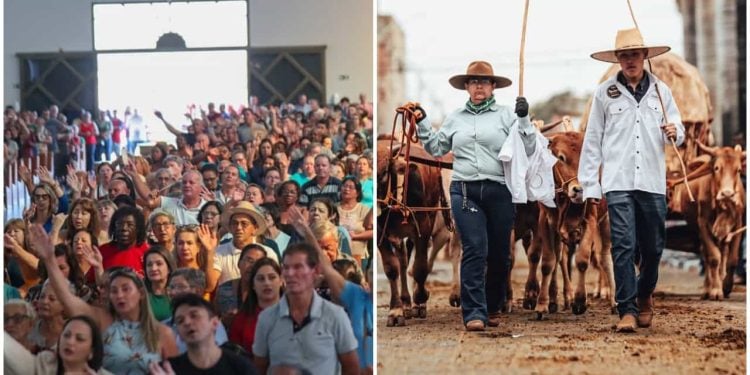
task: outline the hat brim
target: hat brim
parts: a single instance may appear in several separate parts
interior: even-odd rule
[[[449,80],[450,85],[455,88],[461,90],[465,90],[465,84],[469,78],[475,77],[479,77],[491,79],[495,82],[496,85],[495,88],[503,88],[511,85],[512,81],[505,77],[500,76],[480,75],[470,75],[462,74],[451,77]]]
[[[258,236],[266,232],[267,226],[266,220],[264,216],[259,212],[254,210],[243,208],[234,208],[229,210],[228,210],[223,214],[222,225],[228,228],[231,217],[237,214],[244,214],[249,216],[255,221],[256,227],[256,231],[255,235]]]
[[[619,63],[615,53],[624,51],[633,50],[647,49],[648,51],[646,58],[647,59],[655,57],[665,53],[671,50],[671,47],[665,46],[657,46],[651,47],[639,46],[637,47],[632,47],[624,48],[616,50],[611,50],[596,52],[590,55],[594,59],[605,62],[614,63]]]

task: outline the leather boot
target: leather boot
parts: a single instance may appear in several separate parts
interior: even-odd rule
[[[480,320],[472,320],[467,323],[466,324],[466,330],[470,332],[475,331],[484,331],[485,327],[484,322]]]
[[[493,313],[489,314],[488,319],[487,325],[490,327],[498,327],[500,324],[500,319],[501,315],[500,312],[496,312],[498,313]]]
[[[653,318],[653,296],[649,295],[648,297],[644,298],[638,298],[639,314],[637,321],[639,327],[647,328],[651,326]]]
[[[623,333],[631,333],[636,331],[636,324],[637,326],[636,317],[632,314],[625,314],[617,324],[616,327],[616,332]]]

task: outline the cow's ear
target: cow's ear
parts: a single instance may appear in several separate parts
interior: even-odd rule
[[[742,146],[738,144],[736,146],[735,144],[734,150],[737,152],[742,152],[743,150],[742,151]],[[744,153],[743,151],[743,155],[744,157]]]

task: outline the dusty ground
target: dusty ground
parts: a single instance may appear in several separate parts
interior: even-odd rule
[[[437,264],[428,284],[431,295],[428,305],[428,319],[408,319],[406,327],[386,327],[389,294],[387,278],[381,274],[378,279],[377,365],[379,374],[426,373],[430,374],[481,373],[541,374],[628,374],[665,373],[692,374],[699,373],[744,374],[746,370],[746,295],[744,286],[737,286],[729,299],[721,302],[700,301],[702,278],[695,269],[685,270],[666,265],[662,267],[656,295],[656,312],[653,329],[641,329],[635,334],[615,334],[610,327],[617,321],[616,315],[610,315],[606,301],[590,299],[590,307],[584,315],[576,316],[568,310],[553,314],[545,321],[532,321],[533,312],[521,309],[523,283],[527,274],[525,256],[519,256],[513,275],[515,300],[514,311],[503,318],[501,326],[479,333],[466,333],[462,327],[459,309],[448,304],[450,265],[444,261]]]

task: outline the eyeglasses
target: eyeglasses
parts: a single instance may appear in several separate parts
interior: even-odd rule
[[[22,322],[26,319],[31,318],[27,315],[21,314],[14,314],[16,315],[4,316],[4,322],[6,325],[10,323],[16,324],[20,324]]]
[[[166,288],[172,291],[182,292],[183,291],[189,290],[191,287],[190,285],[172,284],[171,284]]]
[[[468,80],[468,84],[471,85],[489,85],[494,82],[490,79],[483,79],[473,78]]]
[[[51,197],[47,194],[34,194],[34,196],[33,196],[35,200],[49,200],[50,198]]]
[[[233,221],[229,223],[230,227],[246,228],[252,225],[256,225],[253,222],[249,221]]]

